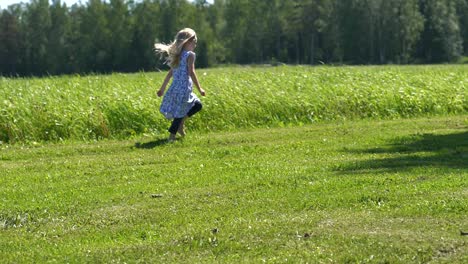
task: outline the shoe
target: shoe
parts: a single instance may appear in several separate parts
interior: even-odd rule
[[[176,134],[170,134],[170,135],[167,141],[169,142],[167,143],[171,143],[175,141],[176,139]]]
[[[182,121],[180,125],[179,124],[178,132],[183,138],[186,135],[184,127],[185,121],[187,118],[186,116]]]
[[[179,129],[178,132],[179,133],[181,137],[185,137],[186,133],[184,129]]]

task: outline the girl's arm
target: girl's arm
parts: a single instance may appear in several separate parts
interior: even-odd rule
[[[195,53],[193,53],[191,52],[188,57],[187,63],[188,61],[188,66],[189,74],[199,91],[202,96],[205,96],[206,93],[205,93],[204,89],[202,89],[199,83],[195,70],[195,64],[194,66],[195,58]]]
[[[163,83],[161,87],[157,92],[157,96],[160,97],[163,95],[167,86],[167,85],[172,77],[172,69],[170,69],[165,78]]]

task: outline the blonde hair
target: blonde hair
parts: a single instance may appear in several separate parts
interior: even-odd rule
[[[157,43],[154,45],[156,53],[159,54],[162,58],[166,57],[165,63],[169,65],[172,69],[179,65],[180,57],[182,50],[184,46],[187,42],[197,38],[194,30],[189,28],[184,28],[177,33],[174,41],[170,44]]]

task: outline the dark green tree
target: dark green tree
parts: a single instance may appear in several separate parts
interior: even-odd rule
[[[207,67],[222,63],[237,63],[244,64],[278,62],[305,64],[332,63],[369,64],[428,62],[432,63],[457,61],[463,54],[468,54],[468,0],[267,0],[216,0],[211,4],[206,0],[91,0],[68,7],[60,0],[33,0],[28,4],[13,5],[0,12],[0,75],[35,75],[147,70],[168,69],[154,54],[153,47],[154,42],[171,43],[177,31],[185,27],[192,27],[198,34],[197,67]]]
[[[51,20],[48,0],[33,0],[27,6],[22,23],[22,28],[25,38],[25,48],[24,52],[25,58],[24,63],[29,74],[38,75],[43,75],[49,73],[50,66],[48,57],[50,53],[56,51],[48,50],[49,44],[49,32],[51,28]]]
[[[384,30],[385,41],[388,46],[387,51],[389,58],[392,62],[401,63],[406,63],[410,62],[415,50],[415,46],[420,37],[423,27],[423,18],[419,11],[417,0],[396,0],[392,1],[384,1],[382,12],[387,9],[386,15],[387,21],[384,28],[380,28],[380,30]]]
[[[67,64],[67,53],[69,53],[70,46],[68,37],[70,36],[70,17],[66,5],[62,4],[60,0],[53,0],[50,8],[50,19],[51,23],[50,28],[47,33],[47,40],[48,38],[47,48],[48,54],[47,52],[48,67],[47,72],[51,74],[70,73],[70,71],[66,64]]]
[[[154,70],[158,67],[160,67],[160,63],[155,55],[153,48],[154,43],[158,40],[158,32],[160,35],[161,29],[159,16],[161,16],[161,8],[159,3],[148,0],[145,0],[139,4],[135,5],[132,12],[133,16],[133,28],[131,34],[130,52],[129,50],[130,58],[127,64],[130,71],[147,70]]]
[[[11,6],[9,10],[3,10],[0,14],[0,75],[14,75],[22,72],[21,65],[21,47],[23,46],[20,28],[19,16],[15,15],[14,9],[18,9]]]
[[[246,53],[245,49],[250,49],[253,47],[245,46],[246,40],[246,35],[247,31],[257,30],[256,27],[249,28],[246,21],[249,14],[248,0],[226,0],[224,11],[225,25],[220,35],[221,38],[225,44],[227,61],[234,63],[248,63],[253,61],[244,54]]]
[[[468,57],[468,0],[458,0],[456,3],[456,8],[459,21],[461,37],[463,42],[463,50],[464,50],[463,54]]]
[[[420,0],[419,3],[421,11],[425,17],[424,30],[419,43],[419,54],[425,61],[434,63],[456,61],[462,54],[463,43],[459,21],[456,10],[456,0]]]
[[[126,1],[122,0],[110,0],[110,3],[106,7],[106,18],[107,24],[106,31],[110,33],[107,37],[109,46],[105,50],[107,51],[109,62],[108,69],[112,71],[128,71],[130,70],[128,66],[130,60],[133,59],[130,55],[131,37],[132,21],[129,8]]]

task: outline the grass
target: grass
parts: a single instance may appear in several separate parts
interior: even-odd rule
[[[3,145],[0,154],[0,257],[4,263],[45,262],[74,263],[92,262],[117,263],[155,262],[162,263],[209,263],[213,262],[232,263],[244,262],[293,263],[467,263],[467,236],[460,236],[460,231],[468,231],[468,187],[468,117],[464,115],[452,116],[392,120],[332,121],[300,126],[197,133],[192,129],[186,139],[170,144],[164,144],[164,136],[142,136],[129,140],[105,140],[94,142],[66,141],[60,144],[50,143]],[[189,125],[200,122],[194,118]]]
[[[429,116],[459,115],[468,113],[468,65],[435,65],[429,66],[310,67],[304,66],[260,67],[232,67],[215,69],[199,70],[198,74],[208,96],[203,101],[205,110],[192,123],[192,128],[202,131],[226,131],[241,128],[257,128],[295,126],[330,120],[389,119]],[[162,83],[165,73],[141,73],[137,74],[116,74],[105,76],[68,76],[37,79],[14,79],[0,78],[0,141],[9,144],[30,142],[109,139],[125,139],[146,134],[156,136],[166,132],[168,123],[158,111],[161,99],[156,97],[155,93]]]

